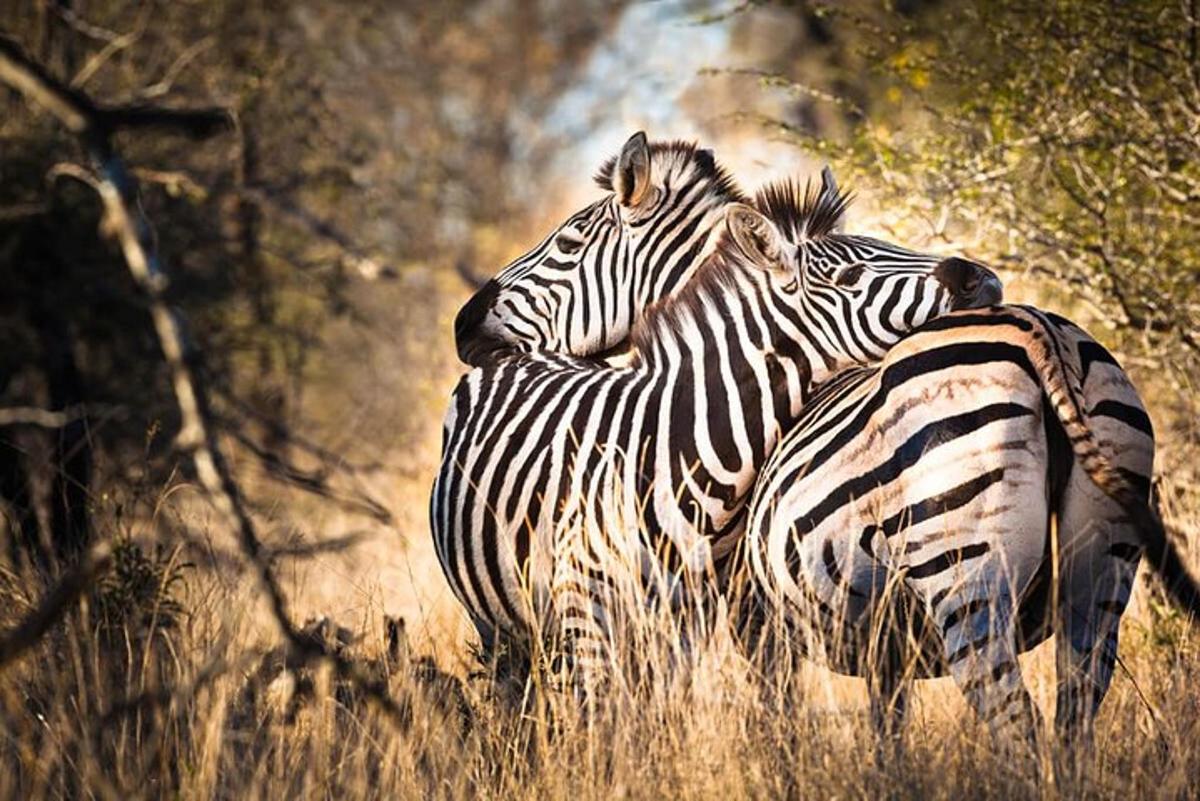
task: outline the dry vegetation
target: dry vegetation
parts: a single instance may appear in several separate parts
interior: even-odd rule
[[[433,645],[426,635],[407,636],[376,607],[350,631],[326,621],[304,629],[322,648],[351,655],[386,683],[405,715],[392,719],[326,668],[297,667],[264,636],[252,590],[181,564],[177,551],[149,556],[128,540],[117,545],[117,568],[60,631],[3,676],[0,703],[4,732],[0,796],[16,798],[70,797],[299,798],[493,797],[497,798],[822,797],[1002,798],[1060,796],[1190,798],[1200,763],[1200,697],[1191,681],[1200,669],[1200,638],[1144,589],[1123,630],[1123,662],[1099,722],[1095,758],[1080,775],[1050,784],[1033,764],[1002,755],[972,721],[952,684],[943,679],[921,685],[901,756],[876,761],[862,686],[808,665],[792,678],[779,666],[756,670],[720,638],[696,655],[687,682],[638,684],[631,678],[621,681],[586,725],[572,699],[537,681],[524,691],[498,681],[486,665],[464,674],[469,653],[425,657]],[[1044,710],[1052,697],[1052,656],[1044,645],[1025,661]],[[5,575],[4,608],[18,614],[28,602],[21,580]],[[637,659],[638,674],[664,663],[664,651],[643,648]]]
[[[46,0],[0,22],[54,74],[74,78],[97,97],[225,106],[237,113],[237,133],[192,146],[129,133],[117,141],[138,172],[160,252],[178,279],[171,301],[189,317],[204,352],[217,444],[227,452],[274,574],[298,624],[287,641],[237,538],[172,440],[180,419],[144,305],[117,250],[99,245],[97,204],[90,187],[45,178],[53,165],[82,159],[54,120],[1,93],[0,156],[0,265],[14,290],[0,297],[0,406],[53,425],[0,422],[0,635],[26,617],[74,561],[72,538],[111,546],[110,565],[38,643],[0,670],[0,798],[729,798],[1196,797],[1200,767],[1200,631],[1165,604],[1143,576],[1122,629],[1121,663],[1100,717],[1094,752],[1072,772],[1053,747],[1029,760],[991,744],[948,679],[921,683],[900,754],[876,755],[863,684],[800,660],[750,664],[721,629],[679,669],[671,633],[649,623],[635,657],[613,667],[614,687],[586,717],[551,675],[515,682],[506,666],[478,664],[465,617],[444,583],[428,537],[425,503],[438,458],[440,407],[457,374],[449,322],[467,292],[453,266],[464,253],[494,266],[533,240],[532,220],[513,211],[538,193],[537,174],[510,172],[516,155],[535,168],[560,142],[527,137],[619,15],[616,5],[572,15],[554,3],[364,3],[354,14],[307,2],[285,15],[266,3],[150,3],[154,16],[120,0],[73,6]],[[1111,285],[1097,281],[1075,313],[1117,349],[1145,394],[1160,434],[1159,492],[1167,522],[1189,537],[1191,564],[1200,566],[1195,347],[1176,341],[1195,327],[1194,199],[1167,199],[1159,230],[1173,250],[1169,283],[1150,292],[1153,273],[1144,264],[1127,276],[1145,326],[1112,328]],[[936,52],[911,44],[930,27],[883,41],[886,76],[867,78],[851,32],[819,12],[763,11],[780,36],[771,49],[772,86],[793,88],[787,131],[806,140],[855,129],[860,111],[896,112],[890,80],[919,93]],[[1011,197],[908,182],[973,170],[971,137],[899,140],[877,125],[860,131],[842,156],[866,176],[883,154],[895,160],[879,198],[922,192],[919,201],[890,206],[893,218],[939,215],[946,196],[969,223],[1007,209]],[[1035,251],[1010,287],[1065,311],[1075,297],[1052,290],[1038,264],[1078,284],[1095,276],[1086,260],[1039,261]],[[1022,659],[1046,718],[1053,710],[1053,650],[1047,643]],[[1153,182],[1145,179],[1113,201],[1154,209]],[[733,47],[759,49],[764,25],[747,16]],[[1133,214],[1109,243],[1135,242],[1144,220]],[[1195,160],[1169,159],[1168,173],[1193,182]],[[67,424],[32,412],[78,408],[84,416]],[[1166,246],[1153,243],[1122,259],[1154,262]],[[56,555],[45,564],[26,550],[34,539]],[[797,75],[830,79],[806,95]],[[1137,15],[1139,36],[1155,29],[1153,15]],[[1053,192],[1044,185],[1007,181],[1019,191]],[[972,48],[957,27],[950,46]],[[1028,113],[1013,103],[1006,126]]]

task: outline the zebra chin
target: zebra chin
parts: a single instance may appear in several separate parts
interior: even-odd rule
[[[500,291],[499,283],[494,278],[485,283],[464,305],[457,314],[454,325],[456,349],[460,360],[472,367],[482,367],[519,350],[514,343],[506,341],[487,330],[486,319]]]
[[[493,364],[502,359],[519,353],[523,350],[515,344],[479,331],[472,336],[456,338],[456,347],[458,356],[461,361],[473,368],[483,367]]]

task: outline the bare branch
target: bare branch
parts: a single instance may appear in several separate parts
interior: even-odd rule
[[[229,426],[229,433],[261,462],[270,477],[283,483],[297,487],[307,492],[329,500],[350,511],[368,516],[383,524],[390,525],[393,521],[393,517],[386,507],[364,492],[342,492],[331,486],[328,480],[330,470],[324,467],[313,470],[305,470],[287,461],[279,454],[260,445],[236,427]]]
[[[208,138],[232,127],[232,118],[226,110],[217,108],[189,110],[175,110],[143,104],[107,107],[98,105],[80,91],[65,85],[47,72],[43,67],[27,57],[15,42],[0,35],[0,82],[5,83],[56,117],[68,130],[77,135],[105,138],[120,129],[152,128],[185,134],[194,138]]]
[[[368,533],[364,531],[352,531],[339,536],[326,538],[316,542],[287,545],[282,545],[270,548],[268,554],[272,561],[283,559],[292,559],[303,560],[322,555],[341,553],[354,548],[364,540]]]
[[[60,428],[89,415],[100,414],[105,411],[116,412],[125,411],[119,406],[76,405],[57,411],[46,409],[39,409],[34,406],[9,406],[0,409],[0,426],[36,426],[40,428]]]
[[[706,68],[699,71],[702,76],[728,75],[756,78],[762,87],[782,89],[794,97],[804,97],[836,105],[858,119],[866,119],[866,113],[860,106],[849,99],[808,85],[799,83],[777,73],[754,68]]]
[[[120,51],[128,48],[139,40],[144,33],[151,7],[146,5],[139,14],[133,30],[108,40],[104,47],[90,58],[69,83],[72,88],[80,88],[98,72],[101,67]]]
[[[132,172],[140,181],[161,185],[166,189],[167,194],[173,197],[183,195],[195,201],[203,201],[208,195],[208,190],[197,182],[185,172],[179,171],[156,170],[145,168],[133,168]]]
[[[375,473],[385,469],[398,469],[382,462],[350,463],[344,456],[300,435],[276,419],[264,414],[253,406],[230,392],[228,388],[217,386],[214,390],[214,394],[219,395],[225,403],[232,405],[242,417],[250,417],[263,426],[271,436],[286,441],[289,447],[296,447],[340,471],[355,474]],[[223,421],[228,428],[233,429],[232,421]]]
[[[59,3],[49,3],[49,8],[58,16],[73,30],[89,38],[100,41],[109,42],[120,37],[119,33],[87,21],[70,9]]]
[[[11,221],[19,221],[45,213],[49,208],[47,204],[43,202],[31,202],[9,205],[11,206],[0,207],[0,223]]]
[[[193,60],[202,53],[212,47],[216,40],[211,35],[197,41],[184,50],[168,68],[160,80],[141,90],[139,94],[142,98],[149,99],[160,97],[170,91],[179,75],[187,66]]]
[[[291,619],[286,598],[276,578],[240,490],[227,465],[210,410],[207,389],[190,356],[182,317],[172,312],[166,301],[167,277],[155,252],[153,232],[138,200],[136,182],[110,144],[109,135],[119,127],[168,127],[195,133],[213,133],[230,120],[227,114],[205,116],[208,112],[168,111],[148,107],[103,110],[82,93],[64,87],[7,40],[0,39],[0,79],[56,116],[66,128],[77,134],[95,169],[95,186],[105,210],[105,230],[117,240],[131,277],[146,296],[151,319],[170,374],[181,420],[178,444],[190,453],[198,478],[217,511],[230,525],[268,600],[275,622],[297,658],[307,661],[329,661],[338,675],[354,683],[395,722],[405,726],[408,717],[388,692],[386,683],[368,676],[358,664],[338,652],[328,652],[307,638]],[[12,642],[23,651],[57,618],[57,614],[15,631]],[[78,569],[67,576],[76,580],[65,587],[77,597],[94,573]],[[90,566],[91,560],[84,558],[79,568]]]
[[[332,224],[315,216],[284,197],[263,187],[247,187],[238,191],[241,197],[278,216],[332,245],[339,251],[346,266],[356,271],[365,279],[392,278],[397,274],[393,268],[383,265],[357,248],[349,237]]]

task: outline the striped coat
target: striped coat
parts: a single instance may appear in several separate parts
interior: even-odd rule
[[[714,557],[740,538],[743,505],[764,460],[800,410],[813,385],[846,366],[880,356],[909,326],[987,298],[990,273],[976,265],[945,262],[876,242],[869,247],[879,258],[868,267],[842,264],[814,220],[829,219],[827,203],[844,208],[844,200],[786,184],[765,193],[758,204],[769,217],[741,204],[727,213],[728,234],[686,287],[651,310],[632,333],[633,360],[624,368],[540,352],[500,359],[466,375],[454,393],[444,427],[443,461],[431,499],[431,520],[437,552],[449,580],[487,645],[499,637],[528,643],[546,632],[564,638],[587,689],[613,630],[613,613],[661,597],[677,603],[689,580],[703,582]]]
[[[1062,318],[1022,306],[953,314],[924,325],[893,348],[879,367],[843,373],[818,392],[762,469],[750,507],[746,541],[759,624],[775,637],[846,672],[867,676],[885,669],[898,640],[881,643],[878,621],[901,601],[914,604],[927,672],[953,674],[979,716],[999,729],[1012,722],[1032,736],[1038,716],[1023,682],[1015,655],[1059,631],[1058,728],[1070,739],[1089,726],[1113,675],[1120,618],[1128,602],[1138,561],[1148,546],[1181,602],[1196,608],[1196,590],[1147,506],[1154,451],[1153,430],[1136,391],[1111,355],[1083,331]],[[876,714],[895,704],[895,676],[876,688]],[[890,684],[889,698],[877,697]]]

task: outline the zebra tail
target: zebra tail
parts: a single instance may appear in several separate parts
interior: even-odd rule
[[[1160,577],[1169,595],[1179,607],[1200,622],[1200,587],[1156,512],[1126,475],[1116,468],[1092,427],[1086,408],[1082,384],[1078,376],[1069,368],[1062,352],[1062,345],[1043,318],[1031,310],[1021,308],[1018,315],[1032,324],[1031,334],[1035,345],[1030,356],[1050,403],[1066,434],[1078,463],[1100,489],[1120,505],[1141,536],[1143,545],[1152,567]]]

